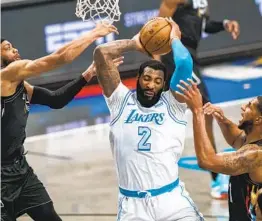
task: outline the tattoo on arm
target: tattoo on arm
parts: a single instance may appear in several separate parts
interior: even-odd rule
[[[117,87],[120,82],[120,76],[117,68],[114,64],[112,60],[118,57],[124,52],[135,50],[136,50],[136,45],[135,41],[131,40],[118,40],[120,41],[116,41],[112,42],[99,46],[95,49],[94,55],[94,59],[96,64],[97,70],[97,74],[98,80],[103,89],[104,93],[107,97],[109,97]]]
[[[248,144],[250,145],[246,145],[237,151],[233,153],[226,153],[222,155],[223,157],[223,165],[224,169],[223,170],[226,174],[235,175],[244,174],[242,173],[247,173],[257,168],[262,166],[262,151],[257,145],[253,144]]]

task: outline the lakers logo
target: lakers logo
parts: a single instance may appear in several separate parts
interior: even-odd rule
[[[125,121],[125,123],[129,123],[128,124],[135,122],[154,122],[158,125],[162,125],[164,121],[165,113],[157,113],[145,114],[137,113],[139,112],[135,109],[132,109],[130,113]]]

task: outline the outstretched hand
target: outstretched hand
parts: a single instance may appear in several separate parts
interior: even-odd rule
[[[107,22],[101,22],[97,24],[95,30],[97,33],[98,37],[103,37],[113,32],[117,34],[119,34],[119,33],[116,27],[113,25]]]
[[[217,121],[219,123],[224,121],[225,120],[225,116],[223,110],[221,108],[214,105],[209,102],[207,103],[203,106],[204,114],[208,115],[212,115]]]
[[[176,86],[183,92],[181,93],[177,91],[175,92],[177,96],[181,98],[188,106],[191,110],[193,112],[197,110],[201,110],[203,109],[203,105],[202,96],[198,88],[197,89],[197,84],[192,80],[190,79],[186,79],[191,83],[189,84],[185,82],[186,81],[181,80],[179,85]]]
[[[227,21],[224,26],[226,31],[230,33],[231,33],[233,39],[235,40],[239,37],[240,33],[240,27],[238,22],[234,20],[229,20],[231,21]]]

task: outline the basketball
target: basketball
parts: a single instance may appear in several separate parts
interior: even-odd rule
[[[140,32],[140,41],[145,50],[149,53],[153,55],[161,55],[169,53],[171,51],[171,47],[169,43],[170,37],[170,33],[172,29],[171,25],[165,18],[161,17],[156,17],[146,23],[142,28]]]

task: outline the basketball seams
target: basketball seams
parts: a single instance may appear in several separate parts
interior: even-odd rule
[[[148,25],[158,19],[154,18],[152,19],[145,24],[144,25],[140,32],[140,37],[141,35],[142,37],[143,33]]]
[[[170,38],[167,39],[167,40],[162,43],[164,44],[161,44],[158,48],[153,51],[152,52],[152,53],[156,52],[166,45],[168,42],[169,44]],[[165,25],[165,27],[166,27],[166,26]]]
[[[166,27],[170,25],[171,24],[168,24],[166,25],[160,29],[153,35],[152,35],[145,45],[144,46],[146,49],[146,46],[155,35],[156,35],[162,30]]]
[[[140,37],[139,39],[141,44],[144,48],[146,52],[150,54],[154,53],[158,53],[162,54],[169,53],[171,49],[168,43],[170,38],[169,37],[170,32],[172,28],[171,24],[164,19],[159,17],[158,17],[147,22],[143,27],[140,32]]]

